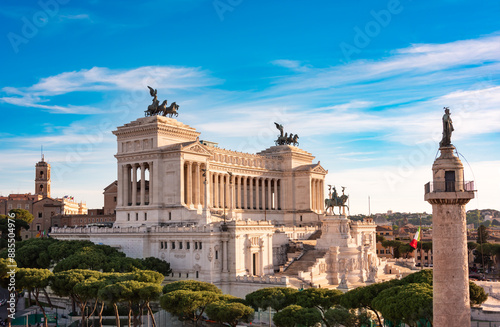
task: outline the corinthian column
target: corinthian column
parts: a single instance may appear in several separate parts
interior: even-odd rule
[[[145,167],[144,163],[140,163],[141,174],[140,193],[140,204],[142,207],[145,203]]]
[[[137,164],[134,164],[132,168],[132,174],[133,172],[132,181],[132,206],[136,206],[137,204]]]

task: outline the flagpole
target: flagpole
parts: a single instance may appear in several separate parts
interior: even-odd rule
[[[422,248],[422,244],[423,240],[421,234],[422,234],[421,229],[421,216],[420,219],[420,224],[419,222],[420,228],[420,261],[421,265],[420,270],[424,269],[423,268],[423,261]]]

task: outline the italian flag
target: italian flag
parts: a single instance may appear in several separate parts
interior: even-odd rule
[[[420,226],[414,236],[413,240],[410,242],[410,246],[414,248],[415,250],[417,247],[418,241],[420,241]]]

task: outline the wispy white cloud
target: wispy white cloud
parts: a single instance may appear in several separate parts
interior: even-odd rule
[[[2,92],[8,96],[1,97],[0,101],[18,106],[33,107],[51,110],[57,112],[68,113],[90,114],[100,112],[93,107],[70,105],[66,106],[43,104],[49,101],[50,97],[78,91],[95,92],[147,90],[146,86],[151,85],[162,90],[182,90],[205,87],[215,85],[222,81],[210,76],[209,72],[198,68],[171,67],[157,66],[146,66],[134,69],[123,70],[95,67],[78,71],[67,72],[41,79],[38,83],[28,87],[3,87]]]
[[[61,20],[87,20],[91,22],[92,22],[92,20],[89,15],[90,14],[68,14],[64,15],[62,14],[58,16]]]
[[[271,62],[274,65],[284,67],[296,72],[307,72],[312,67],[309,65],[303,65],[300,61],[294,60],[282,59],[278,59],[280,60],[275,60]]]

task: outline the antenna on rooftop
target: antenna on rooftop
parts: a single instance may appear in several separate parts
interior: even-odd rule
[[[43,162],[44,161],[43,146],[42,144],[41,146],[41,161]]]

